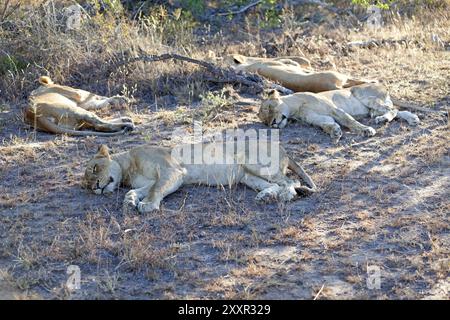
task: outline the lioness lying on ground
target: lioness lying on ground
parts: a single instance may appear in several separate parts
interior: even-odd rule
[[[396,117],[404,119],[411,125],[417,125],[421,122],[418,117],[410,112],[397,110],[394,106],[385,87],[380,84],[365,84],[346,89],[337,90],[319,93],[297,93],[281,97],[277,91],[271,91],[268,98],[262,102],[258,115],[261,121],[270,126],[277,128],[284,128],[287,124],[288,119],[292,118],[302,120],[310,124],[318,126],[331,136],[336,143],[342,135],[340,124],[354,131],[369,136],[375,135],[376,131],[371,127],[363,125],[354,119],[369,116],[374,117],[377,124],[391,121]]]
[[[309,193],[317,191],[313,181],[300,165],[290,158],[279,144],[274,142],[270,143],[268,148],[274,152],[270,154],[271,168],[258,164],[245,164],[257,162],[249,161],[249,144],[243,144],[242,148],[234,148],[236,142],[213,142],[201,144],[189,144],[183,146],[183,153],[200,148],[202,154],[222,154],[226,160],[219,162],[224,164],[211,164],[194,162],[190,160],[184,161],[174,154],[174,149],[151,146],[141,146],[126,152],[110,155],[107,146],[102,145],[93,159],[88,162],[85,172],[85,179],[87,187],[97,194],[111,193],[121,184],[133,188],[125,195],[124,204],[124,209],[131,207],[137,209],[141,213],[158,210],[162,199],[184,185],[201,184],[212,186],[237,184],[242,183],[259,192],[255,198],[260,201],[278,200],[285,201],[290,201],[300,193]],[[304,186],[297,180],[290,179],[285,175],[288,168],[294,171],[308,186]]]
[[[94,113],[87,110],[93,110],[113,105],[119,106],[124,105],[128,102],[127,98],[122,96],[116,96],[109,98],[96,95],[86,91],[56,84],[48,77],[44,76],[39,79],[41,86],[30,94],[30,104],[25,111],[25,121],[29,124],[37,129],[51,133],[57,133],[82,136],[92,135],[101,136],[110,136],[119,135],[134,129],[134,125],[131,119],[127,117],[123,117],[111,120],[105,120],[100,118]],[[91,129],[90,131],[82,129]]]
[[[297,57],[271,58],[258,58],[250,57],[234,54],[225,58],[225,62],[232,66],[236,71],[244,71],[256,73],[271,80],[279,83],[283,86],[296,92],[312,92],[316,93],[320,92],[345,88],[374,81],[352,79],[346,75],[332,71],[321,71],[317,72],[310,70],[304,68],[308,66],[309,61],[305,58]],[[300,63],[303,59],[308,62]]]

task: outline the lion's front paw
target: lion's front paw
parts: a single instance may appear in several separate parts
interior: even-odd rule
[[[414,115],[414,114],[410,117],[409,117],[406,119],[409,125],[414,126],[416,126],[420,124],[420,120],[417,115]]]
[[[133,123],[133,120],[129,117],[122,117],[119,119],[123,122],[121,123]]]
[[[382,124],[388,121],[388,119],[384,116],[377,116],[375,119],[375,123],[378,124]]]
[[[142,214],[142,213],[146,213],[154,211],[159,210],[159,204],[157,203],[140,202],[137,207],[138,212]]]
[[[311,188],[306,186],[301,186],[295,189],[298,195],[301,195],[306,196],[310,195],[316,192],[317,192],[315,188]]]
[[[123,204],[123,210],[125,214],[131,210],[136,210],[139,203],[139,199],[137,194],[134,190],[130,190],[125,196]]]
[[[125,132],[127,132],[135,130],[135,126],[134,123],[124,122],[126,123],[123,123],[122,127]]]
[[[295,188],[292,184],[292,186],[283,188],[279,193],[278,195],[278,199],[283,202],[287,202],[291,201],[298,196]]]
[[[263,190],[259,192],[255,198],[256,201],[259,202],[268,203],[276,201],[278,197],[281,187],[277,185],[276,185]]]
[[[342,131],[340,127],[339,126],[335,126],[330,133],[330,135],[332,139],[333,143],[337,143],[340,139],[342,136]]]
[[[362,129],[362,134],[365,136],[370,137],[375,135],[376,134],[376,130],[374,128],[370,127],[366,127]]]

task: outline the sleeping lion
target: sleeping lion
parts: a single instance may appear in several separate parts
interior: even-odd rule
[[[227,161],[213,163],[189,161],[183,161],[173,153],[174,149],[152,146],[141,146],[122,153],[110,155],[107,145],[101,145],[95,157],[88,162],[85,172],[85,180],[87,188],[92,190],[96,194],[112,193],[120,184],[132,188],[126,193],[123,204],[125,210],[130,207],[141,213],[158,210],[164,197],[174,192],[184,185],[200,184],[212,186],[243,184],[258,192],[255,200],[262,201],[278,200],[289,201],[296,197],[298,193],[311,193],[316,191],[316,187],[313,181],[300,165],[288,156],[283,148],[273,141],[268,148],[276,147],[275,151],[269,156],[274,165],[273,170],[269,170],[258,162],[249,161],[249,144],[244,143],[242,148],[234,148],[236,142],[212,142],[186,145],[182,148],[200,148],[209,154],[218,154],[231,146],[230,152],[224,152]],[[287,178],[286,173],[288,168],[298,175],[308,186],[302,185],[300,181]]]
[[[309,66],[309,62],[306,58],[298,57],[266,58],[261,58],[247,57],[236,53],[225,58],[225,62],[231,66],[237,71],[244,71],[256,73],[273,81],[277,82],[283,86],[296,92],[312,92],[316,93],[320,92],[340,89],[376,81],[361,80],[353,79],[343,74],[332,71],[320,71],[316,72],[304,68]]]
[[[290,118],[302,120],[309,124],[318,126],[331,136],[334,142],[338,142],[342,135],[341,125],[346,127],[355,132],[368,136],[373,136],[377,132],[373,128],[362,124],[354,119],[368,116],[375,117],[375,123],[378,124],[392,121],[396,117],[406,120],[412,126],[418,125],[420,121],[416,114],[406,111],[400,111],[395,108],[385,87],[380,84],[365,84],[346,89],[337,90],[319,93],[297,93],[281,97],[277,91],[271,91],[268,98],[262,102],[258,115],[259,119],[264,123],[275,128],[284,128]]]
[[[25,121],[35,128],[46,132],[53,133],[81,136],[93,135],[98,136],[113,136],[123,134],[134,129],[134,124],[130,118],[125,117],[109,120],[102,119],[89,110],[93,110],[103,108],[109,106],[121,106],[128,103],[128,99],[122,96],[104,97],[82,90],[56,84],[48,77],[43,76],[38,79],[41,85],[38,89],[31,92],[29,105],[25,111]]]

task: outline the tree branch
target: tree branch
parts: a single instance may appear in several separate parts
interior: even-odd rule
[[[262,2],[262,0],[257,0],[259,1],[256,1],[247,5],[236,11],[233,11],[220,13],[214,14],[218,16],[234,15],[242,13],[255,6]]]
[[[293,93],[292,90],[283,87],[277,84],[275,84],[263,78],[256,74],[252,74],[248,76],[244,74],[238,73],[231,68],[227,69],[221,68],[211,63],[204,61],[173,53],[168,53],[160,55],[145,55],[127,59],[122,59],[116,66],[118,67],[139,61],[148,62],[153,62],[173,59],[191,63],[204,67],[207,71],[213,75],[213,77],[206,77],[206,80],[213,82],[232,83],[238,83],[255,88],[259,91],[263,91],[265,89],[275,89],[284,94],[289,94]]]

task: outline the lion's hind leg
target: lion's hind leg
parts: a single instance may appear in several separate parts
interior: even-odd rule
[[[126,123],[133,123],[133,120],[129,117],[118,117],[120,118],[109,119],[108,122],[119,124]]]
[[[123,130],[127,130],[132,131],[135,127],[132,122],[124,121],[120,118],[113,121],[107,121],[102,119],[95,114],[88,111],[80,115],[80,122],[83,122],[92,127],[97,131],[104,132],[115,132]]]
[[[261,202],[271,202],[276,201],[281,190],[281,188],[278,184],[269,182],[257,176],[246,173],[240,182],[244,184],[254,190],[259,192],[255,198],[256,201]]]
[[[113,132],[99,132],[86,130],[82,130],[70,129],[66,127],[58,125],[58,124],[44,116],[40,116],[31,124],[35,128],[46,132],[58,134],[64,134],[76,136],[85,136],[94,135],[108,137],[124,134],[125,130]]]
[[[119,107],[127,105],[129,103],[129,99],[123,96],[104,97],[93,94],[86,100],[86,101],[79,105],[82,108],[86,110],[93,110],[105,108],[109,106],[117,106]]]
[[[392,103],[386,102],[380,99],[376,99],[372,101],[370,101],[368,106],[371,118],[375,117],[375,124],[379,124],[387,122],[391,122],[395,117],[397,117],[398,110],[392,107]]]
[[[82,99],[82,96],[79,91],[70,87],[54,84],[49,85],[51,86],[47,86],[50,92],[53,92],[61,95],[65,97],[78,103],[80,103]]]

